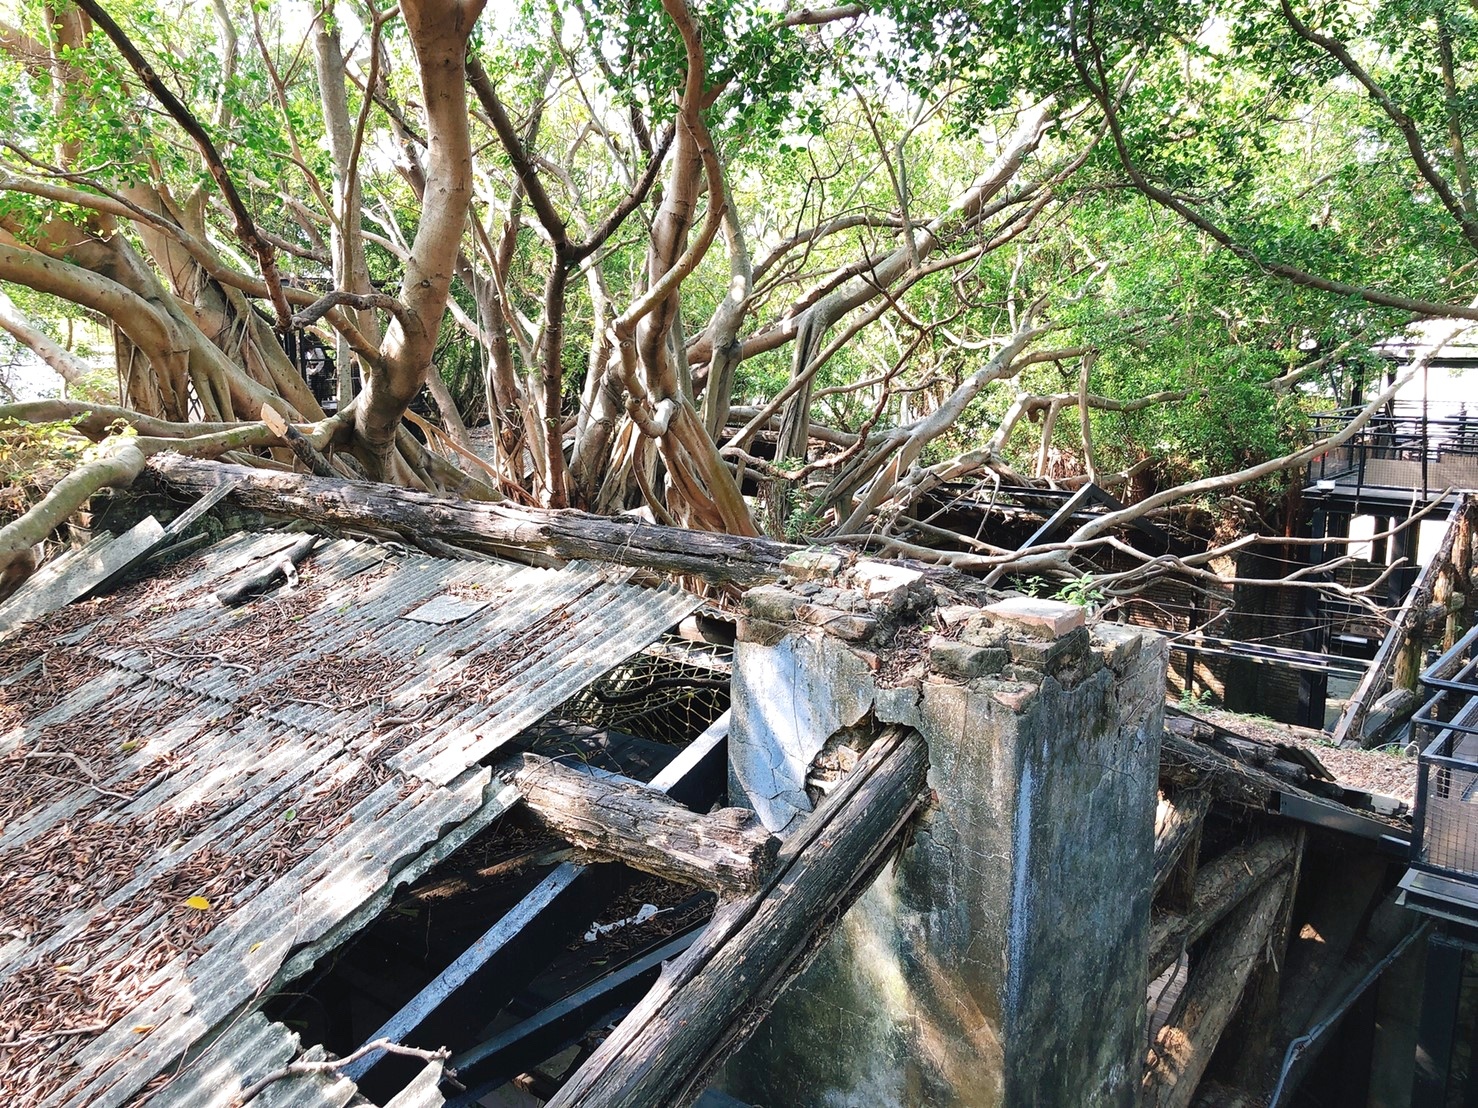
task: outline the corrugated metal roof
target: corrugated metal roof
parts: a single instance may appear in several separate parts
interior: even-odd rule
[[[625,572],[580,563],[556,570],[391,554],[384,546],[341,540],[323,544],[304,567],[302,586],[233,610],[216,603],[213,590],[235,573],[288,546],[297,535],[237,535],[127,592],[58,613],[35,633],[54,637],[0,679],[0,712],[20,710],[21,720],[0,736],[0,858],[0,880],[19,881],[22,915],[0,938],[1,1029],[23,1018],[72,1032],[89,1011],[105,1029],[37,1040],[51,1049],[49,1066],[26,1068],[0,1049],[0,1092],[33,1103],[105,1106],[128,1103],[225,1027],[231,1029],[199,1060],[178,1073],[160,1103],[196,1103],[182,1088],[217,1088],[227,1072],[255,1080],[232,1051],[282,1050],[286,1030],[241,1014],[375,916],[397,882],[412,879],[511,805],[517,794],[479,765],[492,751],[659,636],[698,605],[679,590],[634,587]],[[404,617],[437,596],[485,602],[463,619],[434,624]],[[88,676],[53,704],[51,667]],[[45,769],[47,795],[32,798],[23,788]],[[80,995],[91,1005],[57,1014],[50,1005]],[[29,763],[35,751],[74,761]],[[6,793],[4,775],[31,774]],[[205,896],[209,908],[190,908],[191,896]],[[99,863],[79,876],[78,857]]]

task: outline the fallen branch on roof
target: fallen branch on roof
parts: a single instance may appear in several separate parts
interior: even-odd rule
[[[264,564],[250,568],[217,590],[215,596],[224,607],[236,607],[271,588],[280,578],[284,579],[290,588],[295,587],[298,579],[297,568],[310,554],[320,538],[316,535],[308,534],[296,541],[293,546],[268,558]]]
[[[531,554],[544,562],[587,558],[662,573],[694,575],[713,582],[751,585],[773,581],[784,575],[783,559],[802,548],[765,538],[733,536],[612,519],[570,510],[535,509],[438,497],[391,485],[346,481],[199,461],[180,455],[163,455],[152,459],[148,468],[173,487],[200,494],[227,480],[241,479],[231,498],[242,506],[269,514],[291,516],[316,524],[431,537],[446,542],[529,561]]]
[[[418,1058],[428,1063],[444,1063],[450,1056],[449,1049],[426,1050],[402,1045],[385,1038],[380,1038],[367,1043],[343,1058],[320,1061],[295,1061],[272,1071],[243,1090],[236,1102],[237,1108],[242,1108],[274,1083],[296,1076],[304,1076],[321,1073],[333,1073],[372,1052],[379,1051]]]
[[[76,766],[87,778],[86,785],[102,795],[126,801],[133,800],[132,795],[109,789],[100,785],[98,775],[87,762],[77,755],[67,751],[50,751],[41,750],[27,752],[22,755],[22,761],[66,761]]]

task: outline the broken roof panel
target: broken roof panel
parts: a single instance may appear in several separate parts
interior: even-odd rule
[[[0,1049],[0,1099],[20,1103],[116,1106],[158,1090],[215,1035],[243,1027],[242,1013],[383,911],[395,886],[425,871],[513,804],[517,794],[479,763],[503,743],[657,638],[698,605],[682,591],[632,586],[627,573],[575,563],[557,571],[399,555],[382,546],[344,540],[324,543],[302,567],[302,585],[233,610],[221,607],[213,593],[224,581],[292,545],[298,535],[235,535],[159,575],[103,599],[61,610],[0,643],[0,949],[0,1045],[38,1044],[36,1050]],[[229,1036],[173,1081],[192,1083],[232,1062]],[[283,1053],[281,1028],[253,1026],[251,1035],[273,1037],[272,1058]],[[431,603],[440,620],[412,619]],[[253,1079],[272,1067],[253,1062]]]

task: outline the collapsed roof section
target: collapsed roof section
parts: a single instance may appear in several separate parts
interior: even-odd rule
[[[276,986],[297,976],[382,911],[398,884],[414,879],[512,805],[519,794],[480,762],[527,727],[661,635],[698,606],[685,592],[632,586],[628,572],[575,563],[558,570],[394,554],[384,545],[329,541],[304,565],[301,587],[243,609],[223,608],[217,590],[298,543],[299,534],[240,535],[98,602],[67,607],[0,643],[0,750],[8,760],[0,800],[0,860],[9,933],[0,947],[0,1019],[10,1038],[67,1031],[68,1053],[37,1058],[23,1051],[0,1052],[0,1086],[12,1103],[114,1105],[134,1099]],[[247,1057],[285,1036],[256,1020],[235,1027],[231,1039]]]

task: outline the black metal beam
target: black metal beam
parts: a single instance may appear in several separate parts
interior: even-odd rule
[[[539,974],[555,951],[590,924],[594,912],[612,896],[625,867],[562,863],[368,1038],[438,1047],[449,1031],[466,1025],[469,1010],[490,1017]],[[702,810],[722,791],[729,717],[728,712],[685,748],[646,786]],[[375,1050],[342,1069],[347,1076],[359,1083],[372,1077],[376,1086],[392,1084],[394,1079],[375,1072],[377,1068],[396,1069],[399,1057]]]
[[[530,1058],[537,1060],[549,1057],[581,1034],[603,1015],[647,991],[665,961],[687,949],[705,926],[705,922],[632,962],[604,976],[502,1032],[453,1057],[449,1064],[466,1084],[477,1086],[468,1098],[474,1100],[526,1070]]]
[[[1095,487],[1091,483],[1085,485],[1076,492],[1065,502],[1028,538],[1017,549],[1024,550],[1043,543],[1064,526],[1071,517],[1092,500],[1091,490]]]
[[[536,976],[549,957],[590,924],[589,917],[615,890],[615,866],[583,866],[566,860],[507,912],[371,1035],[365,1042],[380,1039],[436,1047],[447,1018],[438,1013],[454,996],[461,1014],[473,1009],[491,1013],[500,1008]],[[361,1082],[389,1056],[384,1050],[373,1050],[342,1069],[345,1076]],[[464,1015],[453,1015],[452,1025],[464,1023]],[[497,975],[484,972],[492,965],[497,965]]]
[[[1428,938],[1422,1009],[1419,1022],[1411,1105],[1440,1105],[1446,1103],[1459,1003],[1465,947],[1439,931]]]

